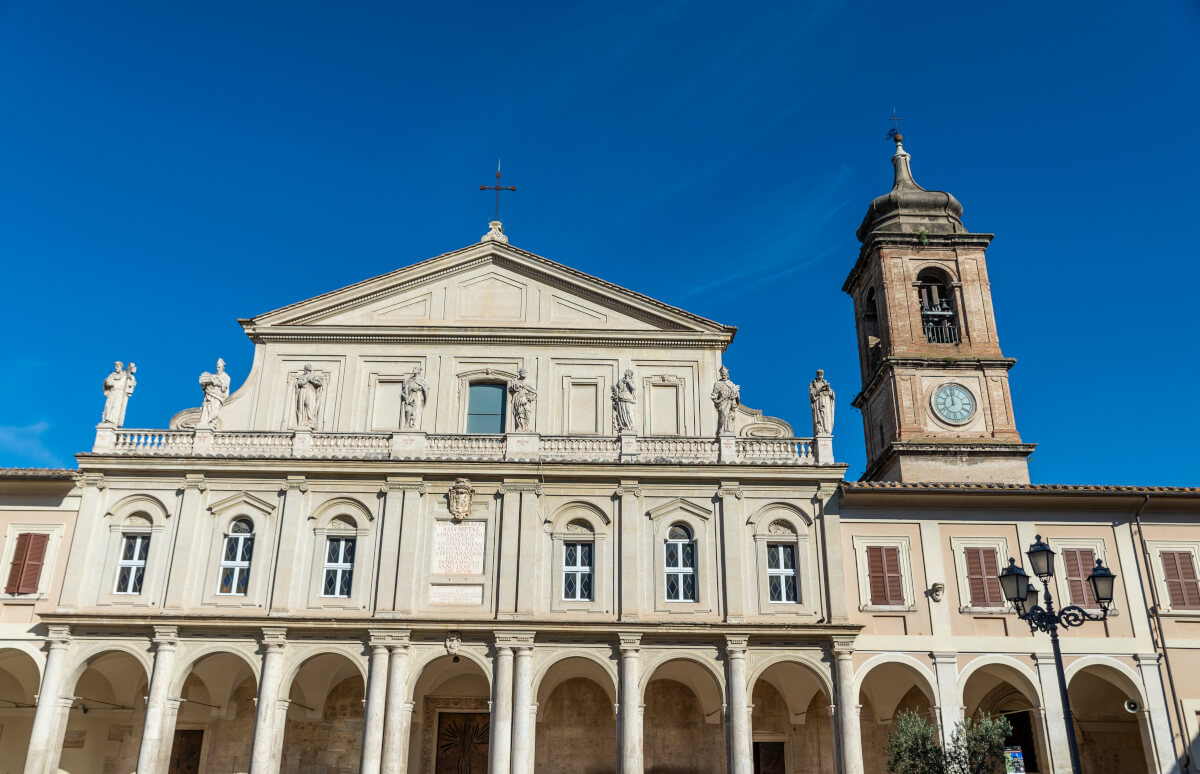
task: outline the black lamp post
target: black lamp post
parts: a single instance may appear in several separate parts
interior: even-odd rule
[[[1113,597],[1113,591],[1116,576],[1099,561],[1087,580],[1092,589],[1094,598],[1102,612],[1098,615],[1089,613],[1079,606],[1072,605],[1055,611],[1049,582],[1054,573],[1055,552],[1038,536],[1027,552],[1031,569],[1043,584],[1044,607],[1037,604],[1038,590],[1030,583],[1027,573],[1015,564],[1015,560],[1010,557],[1009,564],[998,577],[1006,598],[1015,608],[1020,618],[1028,623],[1032,632],[1042,631],[1050,634],[1067,731],[1072,770],[1076,774],[1080,774],[1081,768],[1057,628],[1079,627],[1086,621],[1106,620]]]

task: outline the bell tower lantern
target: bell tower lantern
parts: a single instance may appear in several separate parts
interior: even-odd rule
[[[993,235],[968,232],[962,222],[962,205],[950,193],[923,190],[914,180],[902,136],[895,134],[894,188],[871,203],[856,236],[862,242],[858,259],[843,286],[854,302],[863,388],[852,403],[863,415],[868,461],[863,480],[1029,483],[1027,458],[1035,445],[1022,443],[1015,424],[1007,373],[1016,360],[1004,357],[999,346],[984,255]]]

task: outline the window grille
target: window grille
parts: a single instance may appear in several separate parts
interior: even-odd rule
[[[353,568],[356,539],[352,537],[328,537],[327,541],[322,592],[323,597],[349,598],[351,594],[353,575]]]
[[[563,574],[563,599],[567,601],[591,601],[593,597],[593,551],[594,547],[592,542],[565,542],[564,547]]]
[[[142,592],[150,540],[150,535],[134,534],[127,534],[122,536],[122,549],[118,563],[118,569],[115,590],[115,594],[136,595]]]
[[[696,548],[690,531],[684,525],[675,525],[670,528],[665,546],[666,600],[677,602],[696,602],[697,587],[696,580]]]
[[[253,525],[248,519],[238,519],[231,525],[230,534],[225,536],[220,567],[220,585],[218,593],[224,595],[245,596],[247,591],[254,542]]]
[[[796,603],[800,601],[798,581],[798,570],[795,544],[789,543],[767,544],[769,598],[770,602],[787,603]]]

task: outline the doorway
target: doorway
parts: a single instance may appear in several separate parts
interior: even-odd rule
[[[171,753],[169,767],[169,774],[196,774],[199,770],[203,745],[204,733],[202,729],[175,730]]]
[[[785,742],[755,742],[753,746],[754,774],[786,774],[785,757]]]
[[[435,774],[488,774],[489,734],[489,713],[469,713],[439,712],[437,718],[437,737],[435,757]]]

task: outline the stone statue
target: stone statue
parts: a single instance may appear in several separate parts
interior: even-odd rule
[[[475,492],[468,479],[459,477],[455,479],[447,494],[448,509],[454,519],[460,520],[470,515],[472,507],[473,497]]]
[[[402,428],[415,430],[420,428],[423,410],[428,396],[429,384],[421,377],[422,369],[419,365],[413,368],[412,375],[403,382],[401,394],[402,400]]]
[[[126,368],[121,361],[115,361],[113,370],[105,379],[103,383],[103,391],[106,399],[102,415],[101,424],[119,427],[123,426],[128,400],[133,392],[136,385],[135,373],[136,365],[131,362]]]
[[[618,433],[634,430],[634,409],[636,401],[636,389],[634,381],[634,372],[628,368],[617,384],[611,388],[611,393],[613,408],[614,425]]]
[[[326,378],[319,373],[313,371],[311,364],[306,364],[301,375],[295,380],[294,385],[296,392],[295,424],[297,428],[316,429],[321,396],[326,385]]]
[[[812,412],[813,436],[831,434],[834,421],[835,394],[829,382],[824,379],[824,370],[818,369],[814,380],[810,383],[809,392]]]
[[[196,428],[213,428],[222,407],[230,392],[231,380],[229,376],[225,371],[225,361],[219,358],[216,364],[216,373],[203,372],[198,379],[203,392],[203,399],[200,417],[197,423]]]
[[[722,366],[719,371],[719,380],[714,384],[710,398],[713,402],[718,416],[718,434],[732,434],[734,430],[734,421],[736,409],[740,404],[740,388],[730,381],[728,367]]]
[[[531,414],[532,404],[537,396],[535,388],[532,383],[527,380],[527,371],[522,367],[518,372],[518,379],[509,383],[508,388],[514,423],[514,429],[518,432],[529,432],[531,427]]]

